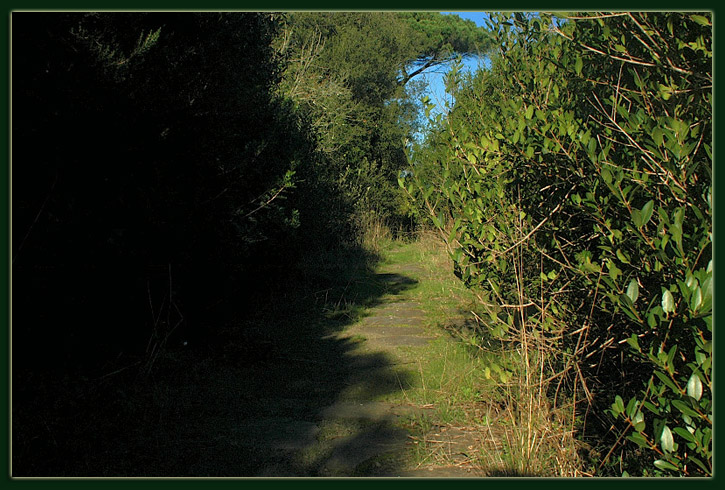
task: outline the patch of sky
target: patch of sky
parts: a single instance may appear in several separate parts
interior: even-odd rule
[[[453,62],[439,65],[415,77],[424,83],[424,87],[423,95],[428,97],[430,101],[434,106],[430,113],[430,117],[434,117],[438,114],[445,115],[455,102],[454,96],[446,92],[445,85],[445,78],[453,66]],[[485,57],[481,57],[477,55],[469,55],[462,58],[461,74],[474,73],[478,70],[489,66],[489,61]],[[443,14],[452,15],[457,15],[465,19],[472,20],[478,27],[486,27],[486,23],[489,18],[487,12],[475,11],[463,12],[455,11],[457,12],[442,12]],[[416,139],[420,139],[424,137],[424,131],[416,135]]]

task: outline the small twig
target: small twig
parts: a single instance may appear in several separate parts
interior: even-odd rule
[[[267,201],[261,204],[255,209],[249,212],[242,216],[242,219],[245,219],[266,207],[280,195],[288,186],[288,184],[283,184]]]
[[[562,206],[564,202],[568,199],[569,195],[576,187],[572,187],[567,193],[564,197],[554,209],[538,224],[528,233],[522,238],[505,250],[497,254],[501,255],[506,253],[521,245],[526,241],[542,226],[553,216],[555,215]]]
[[[20,243],[16,252],[12,260],[13,265],[18,255],[22,249],[26,241],[30,235],[34,227],[38,221],[57,183],[58,179],[58,174],[56,173],[55,177],[50,189],[47,194],[36,215],[28,230]]]
[[[137,365],[141,363],[141,361],[137,361],[129,365],[116,370],[110,373],[101,376],[95,379],[94,381],[99,381],[108,377],[112,376],[121,372]]]

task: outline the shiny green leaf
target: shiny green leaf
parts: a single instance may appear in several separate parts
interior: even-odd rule
[[[639,295],[639,286],[636,280],[632,279],[629,284],[626,293],[627,295],[633,303],[636,302],[637,299]]]
[[[654,201],[650,200],[645,204],[641,210],[642,223],[641,227],[645,226],[649,221],[653,213]]]
[[[688,381],[687,388],[687,395],[699,401],[702,396],[703,388],[702,383],[699,377],[696,373],[693,373]]]
[[[700,15],[691,15],[690,18],[694,21],[703,26],[710,27],[712,24],[708,18],[704,16]]]
[[[658,468],[664,470],[670,470],[677,471],[678,469],[676,466],[664,460],[659,459],[659,460],[654,461],[654,465]]]
[[[660,445],[666,453],[672,452],[674,449],[674,441],[673,436],[671,431],[667,425],[665,425],[662,430],[660,437]]]
[[[661,302],[662,308],[665,313],[669,313],[674,312],[674,299],[672,294],[669,290],[665,290],[662,295],[662,300]]]

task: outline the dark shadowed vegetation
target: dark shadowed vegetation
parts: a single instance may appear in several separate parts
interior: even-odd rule
[[[229,376],[259,377],[259,372],[228,371],[267,362],[276,369],[297,370],[268,352],[298,343],[323,365],[341,365],[336,357],[346,347],[313,343],[332,323],[323,310],[333,300],[365,305],[378,294],[374,290],[362,292],[343,280],[368,275],[380,238],[414,229],[395,179],[405,165],[404,140],[418,130],[416,87],[412,76],[401,77],[401,69],[418,60],[442,60],[477,47],[469,22],[447,22],[445,31],[429,24],[443,17],[433,13],[421,31],[413,14],[139,13],[24,13],[12,13],[12,295],[13,469],[14,475],[250,475],[255,469],[243,465],[194,463],[191,435],[173,432],[207,409],[214,414],[266,395],[267,386],[233,383]],[[304,371],[314,380],[324,374]],[[223,386],[240,393],[220,393]]]

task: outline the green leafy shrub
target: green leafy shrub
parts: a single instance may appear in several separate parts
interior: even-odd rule
[[[596,415],[578,426],[582,440],[599,440],[594,462],[602,473],[709,475],[712,471],[711,446],[712,172],[712,64],[710,16],[690,13],[634,13],[569,15],[560,17],[518,14],[492,16],[491,31],[499,50],[489,68],[468,79],[452,80],[456,103],[438,133],[429,140],[430,149],[416,154],[426,160],[413,162],[414,177],[400,183],[412,193],[445,236],[459,277],[478,293],[492,333],[546,354],[544,379],[558,381],[545,388],[556,401],[564,387],[575,408],[584,399],[575,416],[593,411]],[[606,433],[613,422],[621,429],[617,434]]]

